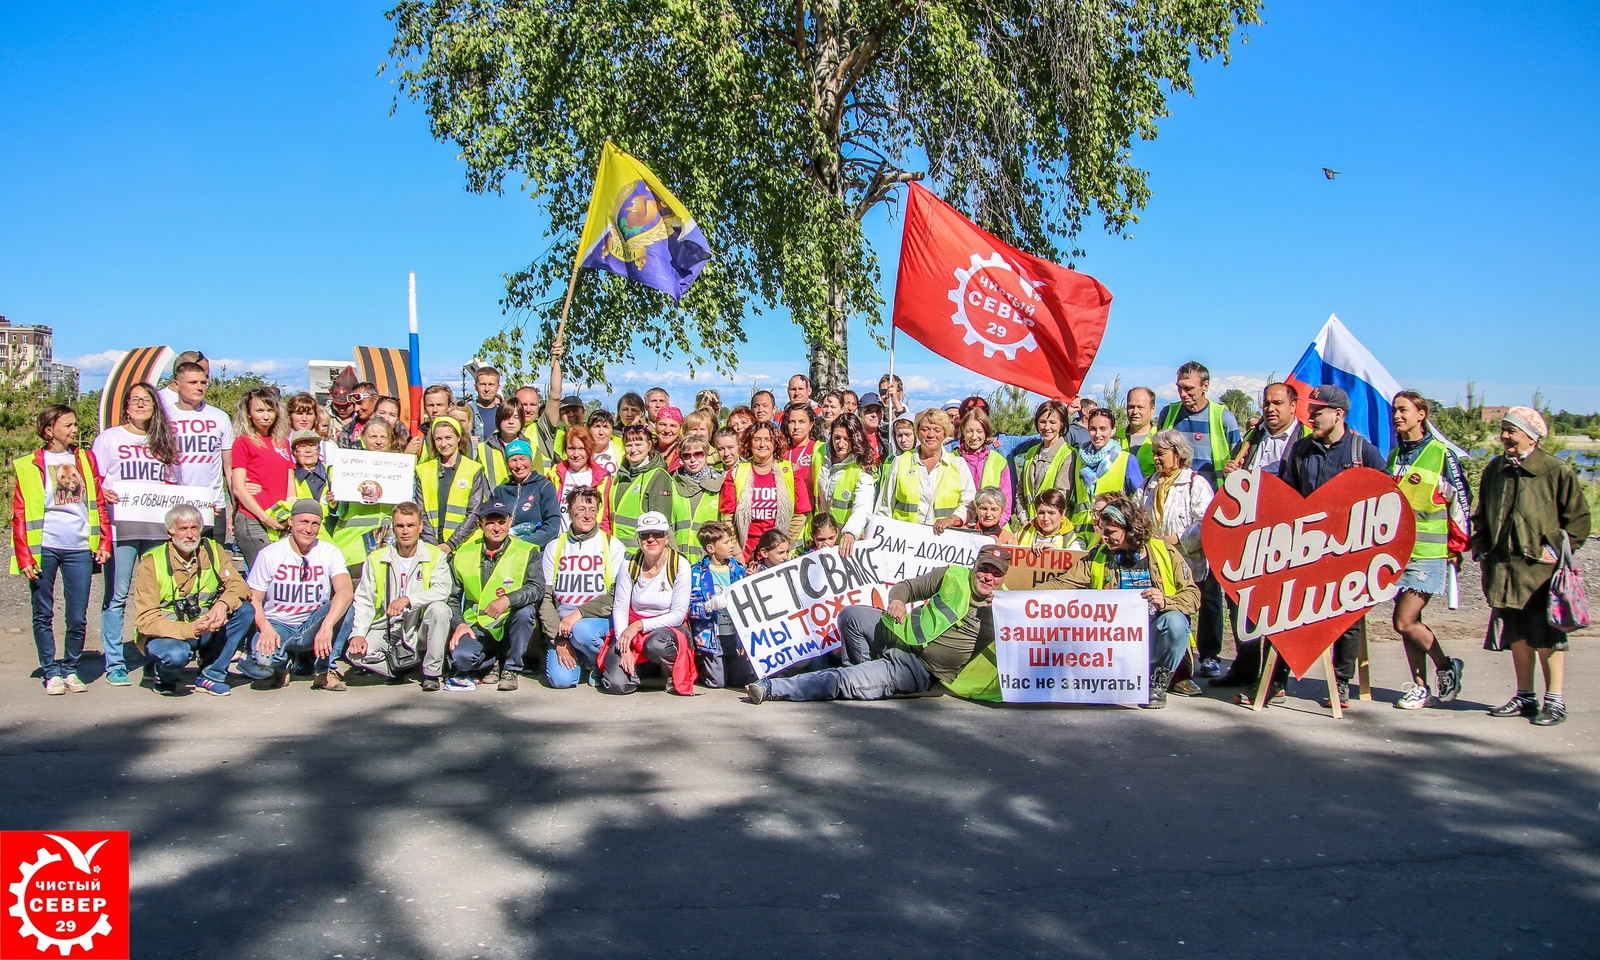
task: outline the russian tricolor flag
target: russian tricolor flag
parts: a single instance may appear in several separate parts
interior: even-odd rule
[[[1286,379],[1293,385],[1302,399],[1297,411],[1303,421],[1309,422],[1304,400],[1316,386],[1333,383],[1349,395],[1351,409],[1346,422],[1350,427],[1369,439],[1386,455],[1395,444],[1391,400],[1402,388],[1370,351],[1356,339],[1335,315],[1331,316]]]

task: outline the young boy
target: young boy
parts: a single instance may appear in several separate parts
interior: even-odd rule
[[[698,650],[706,655],[700,679],[707,687],[740,689],[755,678],[755,671],[741,650],[730,616],[726,612],[728,587],[746,577],[746,570],[737,558],[739,547],[736,531],[730,522],[714,520],[702,524],[698,531],[698,538],[706,555],[691,567],[691,594],[689,606],[690,633]]]

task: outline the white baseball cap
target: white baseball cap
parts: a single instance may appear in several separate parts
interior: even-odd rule
[[[670,525],[667,517],[659,511],[649,511],[641,515],[636,526],[636,533],[655,532],[670,533]]]

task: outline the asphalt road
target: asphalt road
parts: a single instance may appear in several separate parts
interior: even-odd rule
[[[1314,703],[1321,679],[1296,684],[1289,705],[1255,715],[1221,699],[1175,700],[1167,710],[991,708],[941,696],[873,704],[747,704],[728,690],[684,700],[651,689],[623,699],[526,683],[515,693],[422,694],[414,684],[322,693],[299,681],[282,691],[167,699],[135,686],[46,699],[36,681],[23,594],[14,580],[0,592],[0,820],[5,829],[119,829],[131,832],[134,957],[862,957],[1155,957],[1600,957],[1600,698],[1593,636],[1580,638],[1567,675],[1571,720],[1551,730],[1483,715],[1513,691],[1509,660],[1478,649],[1481,634],[1451,635],[1450,651],[1468,662],[1464,695],[1452,708],[1405,712],[1390,708],[1405,677],[1398,643],[1373,644],[1379,698],[1336,722]]]

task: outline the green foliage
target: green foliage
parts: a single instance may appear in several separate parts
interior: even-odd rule
[[[1222,405],[1233,413],[1239,424],[1243,427],[1257,414],[1256,404],[1250,394],[1238,388],[1231,388],[1224,392],[1219,401]]]
[[[223,370],[209,380],[205,398],[207,403],[216,407],[231,417],[239,400],[253,388],[270,388],[285,394],[286,386],[265,376],[249,371],[230,375]]]
[[[1472,451],[1480,447],[1489,438],[1490,426],[1481,420],[1481,407],[1471,408],[1444,405],[1438,401],[1430,399],[1430,418],[1435,426],[1450,440],[1465,450]]]
[[[520,179],[548,215],[550,242],[535,262],[507,277],[506,329],[485,343],[484,355],[516,371],[547,359],[601,149],[608,138],[649,165],[696,217],[716,252],[683,303],[613,275],[583,270],[567,328],[565,366],[572,380],[606,383],[606,363],[633,360],[636,335],[648,356],[732,369],[748,316],[762,326],[784,311],[806,331],[817,390],[847,385],[847,321],[877,322],[879,265],[860,222],[901,183],[924,176],[904,168],[921,162],[942,195],[1001,238],[1051,259],[1096,215],[1113,234],[1132,226],[1151,192],[1131,157],[1133,140],[1154,138],[1172,93],[1192,93],[1194,61],[1228,57],[1235,29],[1260,22],[1260,0],[1135,0],[1099,6],[1060,0],[1007,5],[983,0],[870,0],[783,5],[735,0],[573,0],[559,4],[487,0],[402,0],[388,14],[396,29],[388,61],[400,93],[425,105],[434,137],[458,144],[469,190],[500,190],[507,176]]]
[[[1032,411],[1026,390],[1010,386],[1000,386],[989,397],[991,422],[998,433],[1016,436],[1025,436],[1034,433]]]
[[[1122,389],[1122,379],[1119,373],[1111,383],[1103,386],[1099,405],[1111,411],[1115,424],[1120,428],[1126,424],[1126,408],[1125,395]]]

